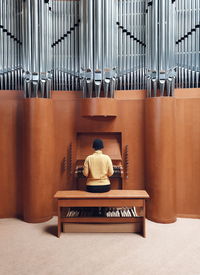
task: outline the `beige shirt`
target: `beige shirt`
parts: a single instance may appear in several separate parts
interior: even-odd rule
[[[112,176],[114,172],[112,162],[109,156],[102,153],[102,151],[98,150],[96,152],[91,155],[90,155],[85,159],[84,166],[83,174],[87,177],[87,185],[109,185],[110,183],[109,179],[108,177]]]

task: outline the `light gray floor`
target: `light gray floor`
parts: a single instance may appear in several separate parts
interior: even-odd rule
[[[176,223],[170,224],[159,224],[147,221],[147,238],[145,239],[136,234],[126,233],[62,233],[60,239],[55,238],[57,218],[54,218],[46,223],[38,224],[29,224],[17,219],[0,219],[0,275],[65,275],[154,275],[200,275],[200,220],[196,219],[178,219]]]

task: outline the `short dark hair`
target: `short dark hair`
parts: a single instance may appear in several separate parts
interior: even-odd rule
[[[93,142],[93,146],[92,146],[95,150],[99,150],[103,148],[104,148],[103,141],[100,139],[95,139]]]

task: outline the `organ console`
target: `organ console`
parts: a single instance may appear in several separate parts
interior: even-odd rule
[[[199,36],[200,22],[200,0],[75,0],[1,0],[0,6],[0,164],[2,171],[0,178],[0,194],[1,198],[0,217],[22,216],[26,222],[39,222],[47,220],[57,211],[52,195],[58,190],[85,190],[85,179],[82,173],[84,159],[93,152],[91,146],[93,138],[101,138],[105,145],[104,153],[111,157],[114,167],[114,174],[111,178],[112,189],[137,190],[146,188],[151,198],[147,204],[147,215],[149,219],[159,222],[174,222],[177,216],[200,217],[199,200],[199,176],[200,100],[200,78],[199,74],[200,50]]]

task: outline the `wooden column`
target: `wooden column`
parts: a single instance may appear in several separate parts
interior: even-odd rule
[[[158,97],[156,98],[147,98],[145,104],[145,148],[146,188],[151,198],[147,202],[147,218],[153,221],[163,223],[170,223],[176,221],[175,194],[175,168],[176,164],[175,143],[175,98]]]
[[[54,140],[54,130],[53,107],[53,103],[51,99],[37,98],[32,98],[30,99],[25,99],[24,102],[23,118],[24,122],[24,137],[23,141],[24,157],[23,169],[24,177],[23,191],[24,205],[23,203],[24,211],[24,220],[28,222],[41,222],[49,220],[52,216],[53,193],[54,177],[54,149],[55,145]]]

